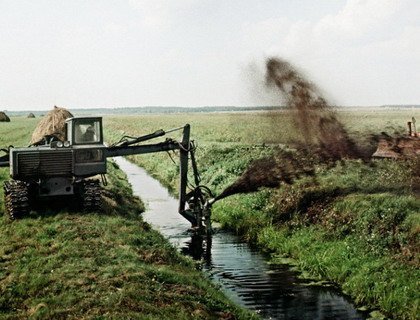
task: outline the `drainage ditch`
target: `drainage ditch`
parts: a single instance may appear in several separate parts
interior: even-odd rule
[[[272,265],[268,263],[268,259],[255,248],[251,247],[237,236],[229,232],[215,228],[215,234],[209,239],[204,240],[199,237],[191,235],[188,231],[190,225],[182,216],[177,213],[178,203],[160,183],[152,177],[143,169],[122,158],[113,159],[126,174],[135,194],[141,198],[147,208],[143,215],[144,220],[160,231],[165,237],[183,253],[190,256],[194,259],[202,261],[202,268],[214,282],[218,285],[231,300],[244,307],[257,313],[264,319],[356,319],[367,319],[367,314],[356,309],[349,299],[332,287],[313,285],[308,281],[298,278],[298,273],[291,270],[288,265]]]

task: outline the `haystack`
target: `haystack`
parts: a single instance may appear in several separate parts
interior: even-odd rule
[[[29,113],[27,117],[28,118],[35,118],[35,115],[33,113]]]
[[[68,111],[64,108],[54,106],[54,109],[52,110],[39,122],[32,135],[30,144],[36,145],[42,143],[45,136],[55,136],[58,140],[64,141],[66,133],[65,130],[65,120],[74,116]]]
[[[10,118],[3,112],[0,112],[0,122],[10,122]]]

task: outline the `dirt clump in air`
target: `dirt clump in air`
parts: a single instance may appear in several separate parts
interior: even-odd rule
[[[292,114],[297,136],[303,136],[305,142],[297,146],[298,152],[281,152],[269,158],[260,159],[253,162],[235,182],[224,190],[216,199],[220,199],[238,193],[256,192],[260,187],[277,187],[282,183],[291,184],[297,178],[303,175],[314,175],[314,163],[310,160],[315,157],[319,161],[332,162],[346,158],[356,159],[360,158],[365,159],[366,155],[349,136],[344,126],[338,119],[332,107],[327,102],[315,85],[309,81],[287,61],[279,58],[269,58],[266,62],[266,82],[267,86],[276,88],[286,103],[287,108]]]
[[[214,199],[218,200],[234,194],[243,193],[256,192],[260,187],[274,188],[278,187],[281,183],[292,184],[294,180],[304,175],[308,176],[312,176],[315,174],[313,166],[302,153],[302,158],[293,152],[285,151],[281,151],[275,156],[263,158],[253,161],[239,178],[234,183],[229,186],[219,195]]]
[[[326,160],[339,160],[345,158],[364,158],[363,153],[349,136],[343,124],[338,120],[336,115],[332,106],[330,106],[314,84],[310,82],[287,61],[277,58],[269,58],[266,63],[266,75],[267,85],[276,87],[284,98],[288,109],[292,111],[297,134],[301,134],[304,138],[306,146],[302,146],[310,151],[319,155]]]

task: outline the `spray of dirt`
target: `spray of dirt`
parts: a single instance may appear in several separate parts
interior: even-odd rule
[[[262,187],[273,188],[278,187],[282,183],[291,184],[296,179],[303,175],[314,175],[314,170],[313,165],[309,162],[307,157],[300,157],[291,152],[281,151],[276,156],[260,159],[253,161],[243,174],[232,184],[228,187],[219,195],[214,200],[218,200],[234,194],[254,192]]]
[[[305,140],[305,148],[318,154],[326,160],[339,160],[345,158],[362,158],[362,153],[357,147],[355,143],[349,136],[343,124],[338,120],[332,107],[330,106],[314,84],[310,82],[287,61],[277,58],[269,58],[266,63],[266,76],[267,84],[277,88],[285,99],[288,108],[293,111],[297,134],[301,134]]]
[[[306,160],[311,155],[326,162],[336,161],[345,158],[363,158],[363,154],[349,136],[343,125],[337,118],[333,109],[319,91],[314,84],[310,82],[287,61],[277,58],[271,58],[266,61],[266,85],[276,87],[293,114],[297,135],[303,136],[305,143],[298,147],[299,153],[289,153],[281,152],[275,156],[255,161],[249,166],[239,179],[223,191],[216,199],[220,199],[238,193],[256,192],[260,187],[277,187],[282,183],[290,184],[298,177],[305,175],[312,175],[314,171],[313,162]]]

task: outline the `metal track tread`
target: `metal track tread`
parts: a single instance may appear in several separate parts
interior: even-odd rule
[[[81,196],[81,202],[83,210],[88,211],[86,212],[101,211],[102,209],[102,189],[98,180],[88,180],[83,182],[83,186]]]
[[[20,218],[28,214],[30,210],[29,200],[28,187],[27,183],[17,180],[12,180],[4,182],[4,189],[5,211],[13,221],[15,218]]]

